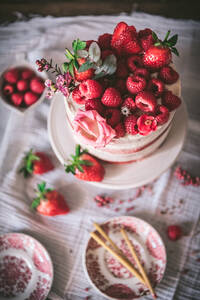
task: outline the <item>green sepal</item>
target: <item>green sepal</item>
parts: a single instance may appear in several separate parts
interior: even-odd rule
[[[46,197],[46,193],[51,192],[49,191],[53,191],[53,189],[51,188],[46,188],[46,182],[42,181],[44,182],[42,182],[38,184],[37,183],[38,192],[37,190],[36,195],[37,197],[33,199],[33,201],[31,205],[32,208],[35,209],[36,209],[42,199],[44,200]]]
[[[36,161],[40,160],[40,158],[34,154],[33,155],[33,150],[31,149],[30,151],[25,154],[24,161],[24,165],[20,168],[18,172],[21,173],[23,173],[24,177],[26,178],[32,174],[33,172],[33,165],[34,161]]]
[[[37,207],[40,203],[40,197],[37,197],[36,199],[35,197],[31,205],[31,208],[36,209]]]
[[[69,64],[69,71],[72,77],[74,77],[74,65],[72,60]]]
[[[74,57],[70,51],[66,48],[65,50],[66,52],[65,56],[66,54],[66,56],[70,61],[74,59]]]

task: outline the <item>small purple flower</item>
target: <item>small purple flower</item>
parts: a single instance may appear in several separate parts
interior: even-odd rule
[[[67,86],[64,86],[59,89],[65,97],[68,97],[69,95],[69,90]]]
[[[69,86],[70,82],[71,84],[72,78],[72,77],[69,72],[68,72],[64,74],[65,82],[66,80],[66,85]]]
[[[65,79],[63,75],[58,75],[56,78],[56,85],[58,89],[60,89],[64,86],[65,82]]]
[[[48,90],[46,93],[46,98],[50,99],[54,96],[54,92],[52,90]]]
[[[45,86],[47,87],[51,87],[52,84],[52,80],[48,79],[45,81]]]

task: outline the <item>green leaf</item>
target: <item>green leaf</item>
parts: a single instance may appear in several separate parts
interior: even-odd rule
[[[79,74],[81,72],[83,72],[95,66],[94,65],[94,64],[89,61],[87,61],[83,64],[82,64],[78,70]]]
[[[92,166],[93,164],[91,161],[87,160],[79,160],[79,162],[81,165]]]
[[[86,42],[84,41],[80,41],[78,38],[77,46],[77,50],[84,50],[86,47]]]
[[[158,37],[156,33],[152,31],[152,36],[155,41],[159,40],[158,39]]]
[[[72,60],[69,64],[69,71],[72,76],[73,78],[74,76],[74,69],[73,62]]]
[[[66,52],[65,56],[66,54],[66,56],[70,61],[74,59],[74,57],[70,51],[66,48],[65,50]]]
[[[169,36],[171,31],[169,29],[164,39],[164,42],[167,41],[167,40]]]
[[[155,47],[156,45],[156,47],[161,45],[161,43],[160,42],[156,42],[154,45]]]
[[[77,60],[75,59],[74,58],[73,63],[74,67],[78,70],[79,69],[79,65]]]
[[[171,50],[175,55],[179,56],[179,52],[178,51],[175,47],[171,47]]]
[[[80,152],[81,146],[79,145],[77,145],[75,150],[76,156],[80,157],[78,156],[80,156]]]
[[[82,167],[80,166],[82,165],[78,165],[75,167],[77,167],[79,171],[83,173],[84,171]]]
[[[66,62],[62,64],[62,68],[64,73],[66,73],[68,71],[69,67],[69,63]]]
[[[40,203],[40,197],[38,197],[34,199],[31,205],[31,206],[33,209],[37,208],[37,207]]]
[[[41,183],[36,186],[38,186],[38,190],[42,193],[45,191],[46,183],[44,182]]]
[[[170,45],[171,46],[175,46],[177,42],[178,38],[178,36],[176,33],[175,35],[171,37],[168,41],[168,42]]]
[[[95,79],[95,80],[105,76],[106,75],[105,72],[100,72],[102,73],[97,74],[92,78]]]
[[[75,54],[77,52],[77,48],[78,40],[74,40],[72,44],[73,50]]]

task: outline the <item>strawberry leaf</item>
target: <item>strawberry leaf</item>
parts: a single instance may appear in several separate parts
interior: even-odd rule
[[[177,34],[173,36],[168,40],[168,44],[169,43],[171,47],[176,45],[178,39],[178,35]]]
[[[40,197],[38,197],[34,199],[31,205],[31,206],[33,209],[37,208],[37,207],[40,203]]]
[[[83,165],[90,166],[94,164],[90,161],[88,160],[79,160],[79,163]]]
[[[62,64],[62,68],[65,74],[68,70],[69,68],[69,63],[66,62]]]
[[[167,41],[167,40],[169,36],[171,31],[169,29],[165,37],[163,42]]]
[[[158,39],[158,37],[156,33],[152,31],[152,36],[155,41],[159,40]]]
[[[70,51],[66,48],[65,50],[66,52],[65,56],[66,54],[66,56],[70,61],[74,59],[74,57]]]
[[[171,47],[171,50],[175,55],[179,56],[179,52],[178,51],[175,47]]]
[[[94,67],[94,64],[89,61],[87,61],[83,64],[82,64],[78,70],[79,74],[81,72],[83,72],[90,69],[90,68]]]
[[[41,183],[37,185],[39,191],[42,193],[45,191],[46,183],[44,182]]]
[[[77,60],[75,59],[73,62],[74,67],[78,70],[79,69],[79,65]]]
[[[18,172],[21,173],[23,173],[24,177],[26,178],[32,174],[33,172],[34,161],[36,161],[40,160],[40,158],[34,154],[33,155],[33,151],[32,149],[28,152],[27,152],[24,158],[24,164],[20,169]]]
[[[82,165],[77,165],[78,170],[83,173],[84,171],[82,167],[80,166]]]
[[[81,149],[80,145],[77,145],[75,150],[76,156],[80,156],[80,149]]]
[[[73,78],[74,76],[74,69],[73,62],[72,60],[69,64],[69,71],[72,76]]]

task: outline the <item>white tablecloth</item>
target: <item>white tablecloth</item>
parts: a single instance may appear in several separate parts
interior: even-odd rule
[[[50,146],[47,131],[47,118],[50,104],[47,100],[35,110],[23,116],[8,112],[4,107],[0,106],[0,140],[1,144],[0,161],[0,234],[14,231],[28,233],[43,243],[48,250],[53,260],[55,271],[55,276],[50,299],[83,299],[90,294],[94,300],[102,299],[93,289],[85,290],[89,285],[83,271],[82,262],[82,256],[89,232],[92,228],[92,221],[100,222],[110,217],[124,214],[138,216],[151,223],[160,233],[167,247],[168,259],[167,269],[163,280],[157,288],[159,299],[167,300],[172,299],[200,299],[200,257],[199,196],[200,188],[190,186],[184,187],[174,178],[173,173],[174,166],[152,184],[152,194],[147,188],[134,202],[135,209],[127,213],[126,208],[131,205],[127,200],[120,204],[119,200],[126,200],[135,195],[136,189],[121,191],[106,191],[77,180],[66,174],[56,158]],[[182,83],[182,94],[187,106],[189,115],[189,128],[186,143],[178,161],[181,165],[196,175],[200,175],[200,161],[199,157],[200,141],[199,137],[200,125],[199,119],[200,113],[199,97],[200,91],[200,62],[199,58],[200,44],[200,23],[189,21],[178,21],[139,13],[135,13],[130,16],[92,16],[60,18],[44,17],[36,17],[27,22],[23,21],[0,27],[0,71],[16,59],[16,54],[26,53],[30,62],[43,56],[56,58],[61,62],[64,58],[63,51],[65,47],[69,47],[74,38],[89,39],[94,39],[103,32],[112,32],[116,23],[123,20],[129,24],[133,24],[139,29],[146,27],[150,27],[163,37],[168,28],[179,35],[178,47],[180,52],[180,58],[175,58],[176,65],[181,75]],[[53,218],[44,217],[30,211],[30,205],[36,183],[44,179],[50,186],[54,187],[64,194],[71,210],[70,214]],[[31,148],[46,151],[51,156],[56,168],[54,172],[41,176],[35,176],[25,181],[17,172],[24,152]],[[166,235],[166,228],[168,224],[181,224],[185,235],[177,242],[170,242]],[[93,200],[94,196],[105,192],[113,197],[115,201],[111,208],[98,208]],[[114,211],[116,207],[120,208],[119,212]]]

